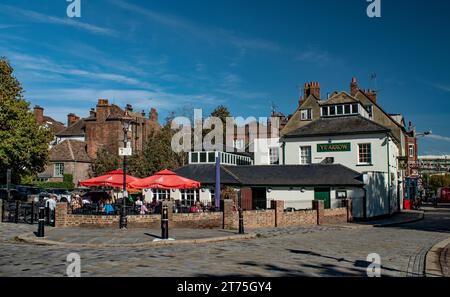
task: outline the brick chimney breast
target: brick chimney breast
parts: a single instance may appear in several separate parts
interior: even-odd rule
[[[350,85],[350,94],[353,96],[355,96],[358,90],[358,85],[357,81],[355,77],[353,77]]]
[[[97,109],[96,113],[96,117],[97,121],[105,121],[108,116],[109,116],[110,110],[110,106],[108,100],[109,99],[98,99]]]
[[[44,115],[43,117],[44,110],[41,106],[37,105],[34,108],[34,113],[35,119],[37,123],[37,124],[42,125],[44,121]]]
[[[304,98],[306,99],[309,95],[313,95],[318,99],[320,99],[320,84],[317,82],[311,82],[309,83],[305,83],[304,88]]]
[[[369,90],[364,90],[364,92],[371,101],[375,103],[377,102],[377,95],[376,91],[368,89]]]
[[[149,120],[153,122],[158,122],[158,113],[156,109],[152,107],[149,113]]]
[[[78,121],[80,118],[73,113],[69,113],[67,116],[67,127],[69,127]]]

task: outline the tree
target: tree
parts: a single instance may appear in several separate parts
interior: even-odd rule
[[[225,145],[226,143],[226,121],[227,117],[232,117],[231,113],[227,107],[223,105],[219,105],[211,112],[210,116],[219,118],[221,120],[223,127],[222,131],[223,135],[222,140],[222,144]],[[215,125],[212,125],[211,129],[204,129],[203,132],[203,137],[204,137],[209,133],[215,129]],[[219,140],[214,139],[214,143]]]
[[[49,144],[53,137],[52,132],[47,128],[38,125],[35,120],[33,113],[29,110],[29,103],[24,99],[22,87],[20,83],[13,75],[13,69],[10,65],[7,59],[2,57],[0,60],[0,177],[4,183],[6,175],[5,172],[8,168],[12,169],[12,178],[14,183],[19,182],[22,176],[36,174],[43,171],[45,166],[48,162],[49,158],[48,152]]]
[[[121,160],[119,156],[108,151],[105,147],[102,147],[97,151],[95,160],[91,163],[90,168],[90,174],[92,178],[98,176],[103,175],[110,171],[115,170],[121,167]]]
[[[174,169],[179,167],[185,165],[185,160],[186,158],[184,153],[177,153],[172,150],[171,145],[172,136],[176,133],[171,128],[171,122],[173,118],[173,114],[166,119],[166,123],[161,129],[152,131],[149,136],[147,142],[146,142],[142,151],[132,156],[130,160],[129,167],[130,173],[137,177],[147,177],[152,175],[158,171],[165,169]]]
[[[432,175],[429,179],[429,187],[435,192],[439,189],[437,188],[450,186],[450,175],[446,174],[447,175]]]

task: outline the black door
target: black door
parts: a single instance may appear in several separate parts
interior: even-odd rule
[[[266,188],[252,188],[252,204],[254,209],[266,209],[267,207],[267,201],[266,192]]]

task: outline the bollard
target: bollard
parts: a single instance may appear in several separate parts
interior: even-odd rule
[[[31,203],[31,217],[30,224],[33,224],[34,222],[34,199]]]
[[[14,220],[15,223],[18,223],[19,217],[19,211],[20,205],[20,201],[17,200],[16,203],[15,213]]]
[[[244,234],[244,223],[243,212],[242,208],[239,208],[239,234]]]
[[[161,238],[164,239],[168,239],[169,237],[168,215],[168,207],[165,203],[162,208],[161,221]]]
[[[46,218],[47,222],[46,221],[47,225],[50,225],[50,206],[48,205],[45,209],[46,212],[45,213]]]
[[[0,201],[1,205],[1,222],[4,222],[5,216],[5,201],[3,200]]]
[[[44,237],[44,230],[45,220],[44,216],[45,208],[43,207],[39,207],[39,213],[38,226],[37,237]]]

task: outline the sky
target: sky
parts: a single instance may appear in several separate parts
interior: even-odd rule
[[[24,88],[26,98],[32,105],[44,106],[45,114],[66,123],[68,113],[73,112],[82,117],[86,117],[99,98],[106,98],[122,107],[128,102],[137,110],[149,111],[151,107],[157,107],[162,122],[169,112],[184,114],[201,107],[206,115],[219,104],[227,105],[234,116],[270,117],[272,106],[287,115],[295,112],[304,82],[319,81],[323,96],[337,90],[349,91],[350,78],[356,77],[361,88],[378,89],[378,103],[389,113],[400,113],[415,125],[418,132],[433,130],[433,135],[419,138],[419,154],[450,154],[450,1],[381,0],[381,18],[368,18],[366,10],[369,3],[365,0],[347,0],[343,1],[323,0],[272,1],[266,0],[150,0],[81,0],[81,18],[68,18],[67,7],[70,3],[65,0],[0,0],[0,55],[8,58]],[[370,77],[376,72],[376,80]]]

